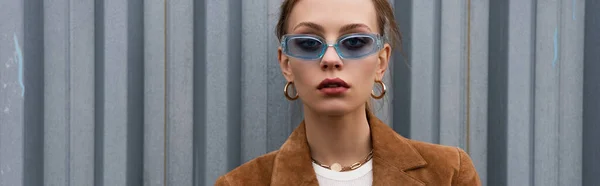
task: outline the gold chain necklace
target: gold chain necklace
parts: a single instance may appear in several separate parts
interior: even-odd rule
[[[365,159],[361,161],[355,163],[349,166],[344,167],[340,164],[338,163],[334,163],[330,166],[326,165],[320,163],[314,159],[311,158],[314,163],[324,168],[329,169],[334,171],[339,172],[354,170],[360,167],[373,158],[373,150],[371,150]]]

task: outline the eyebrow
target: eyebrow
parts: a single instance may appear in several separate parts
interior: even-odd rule
[[[324,32],[324,28],[322,26],[315,23],[309,22],[303,22],[299,23],[299,24],[295,26],[293,30],[295,30],[300,27],[303,26],[308,27],[315,30],[320,32]]]
[[[370,33],[371,31],[371,30],[367,25],[363,24],[350,24],[343,26],[340,30],[339,32],[342,33],[358,28],[366,28]]]
[[[319,32],[324,32],[324,28],[320,25],[312,22],[302,22],[295,26],[293,30],[295,30],[300,27],[303,26],[308,27],[315,30]],[[341,33],[346,32],[353,29],[360,28],[366,28],[370,33],[371,29],[367,26],[368,25],[357,23],[353,24],[349,24],[342,27],[339,31]]]

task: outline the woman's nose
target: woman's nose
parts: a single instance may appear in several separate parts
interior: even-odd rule
[[[332,69],[336,69],[341,70],[343,66],[343,63],[341,59],[337,53],[334,47],[328,47],[325,52],[321,60],[321,67],[323,70]]]

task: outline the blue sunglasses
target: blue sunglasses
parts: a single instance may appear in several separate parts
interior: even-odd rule
[[[288,56],[305,60],[316,60],[322,58],[328,47],[333,47],[341,59],[358,59],[372,54],[380,50],[383,46],[383,39],[379,34],[358,33],[356,34],[351,34],[342,36],[333,44],[328,44],[323,38],[313,35],[302,34],[284,35],[281,40],[281,45],[283,53]]]

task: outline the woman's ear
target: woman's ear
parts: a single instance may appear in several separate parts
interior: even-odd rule
[[[378,65],[376,71],[376,77],[378,80],[382,80],[385,73],[388,67],[389,62],[391,54],[391,47],[390,45],[386,43],[383,48],[384,49],[380,50],[378,57]]]
[[[287,81],[288,82],[293,82],[293,74],[291,68],[291,67],[288,56],[287,56],[282,53],[282,49],[280,46],[278,49],[278,59],[282,73],[285,78]]]

